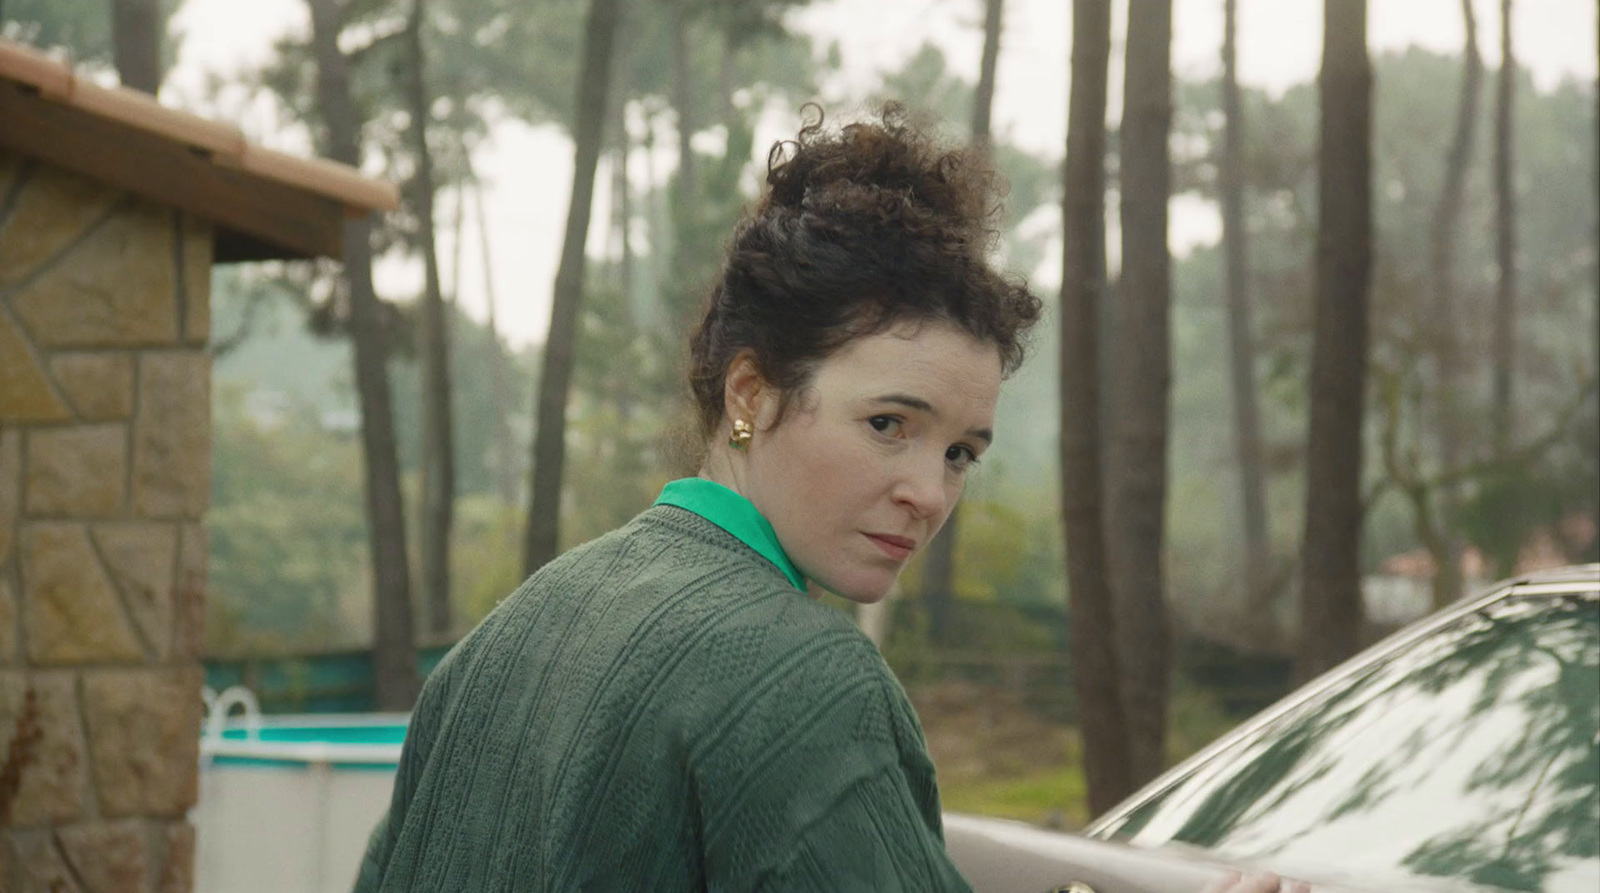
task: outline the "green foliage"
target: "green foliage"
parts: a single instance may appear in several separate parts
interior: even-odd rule
[[[348,343],[314,336],[307,319],[307,310],[315,301],[309,269],[286,265],[219,267],[212,276],[212,299],[214,378],[221,385],[233,384],[245,390],[260,389],[315,408],[321,414],[353,411],[356,404]]]
[[[795,105],[814,96],[816,66],[809,37],[789,30],[782,20],[788,10],[808,5],[812,0],[648,0],[626,6],[617,72],[619,96],[659,108],[672,105],[676,78],[672,42],[673,31],[680,18],[684,23],[688,53],[686,70],[691,108],[687,117],[703,127],[732,124],[741,107],[759,110],[769,98],[785,97]]]
[[[1376,267],[1371,298],[1373,380],[1402,382],[1395,402],[1373,400],[1368,413],[1376,429],[1393,412],[1418,475],[1436,475],[1436,355],[1428,242],[1454,126],[1462,66],[1459,57],[1412,49],[1375,56],[1374,198]],[[1571,225],[1593,213],[1588,186],[1594,149],[1592,84],[1569,83],[1545,92],[1524,76],[1518,84],[1516,139],[1520,284],[1517,379],[1519,442],[1534,441],[1594,373],[1593,230]],[[1312,321],[1310,315],[1316,205],[1317,95],[1307,84],[1278,95],[1243,89],[1248,229],[1269,495],[1276,550],[1288,561],[1296,544]],[[1174,366],[1171,546],[1184,591],[1225,592],[1235,569],[1233,532],[1215,519],[1231,517],[1236,496],[1232,452],[1231,402],[1225,377],[1227,333],[1221,298],[1221,257],[1215,248],[1201,248],[1174,264]],[[1480,113],[1474,164],[1468,175],[1457,252],[1457,328],[1470,377],[1457,396],[1466,431],[1465,455],[1481,460],[1489,453],[1490,311],[1495,282],[1493,205],[1489,165],[1492,114]],[[1216,158],[1223,122],[1217,83],[1178,83],[1174,152],[1175,189],[1216,198]],[[1538,498],[1537,462],[1518,471],[1519,485],[1485,482],[1486,492],[1530,486],[1528,524],[1476,524],[1456,518],[1456,529],[1493,553],[1513,555],[1523,536],[1559,517]],[[1369,564],[1419,545],[1401,504],[1383,499],[1369,511],[1364,557]],[[1595,487],[1581,487],[1582,496],[1565,510],[1596,513]],[[1567,431],[1555,452],[1571,451],[1582,441],[1578,431]],[[1386,474],[1374,445],[1367,463],[1370,479]],[[1491,78],[1479,108],[1492,109]]]
[[[878,102],[893,100],[904,103],[917,114],[945,123],[948,136],[957,139],[966,136],[965,128],[972,115],[975,87],[949,71],[948,62],[942,50],[932,43],[924,43],[899,70],[885,74]]]
[[[1595,460],[1600,454],[1600,417],[1592,412],[1577,422],[1575,436],[1542,461],[1502,466],[1482,475],[1453,520],[1473,543],[1483,544],[1494,575],[1511,573],[1521,548],[1541,533],[1551,538],[1549,543],[1573,562],[1600,562],[1600,540],[1594,529],[1596,493],[1600,493],[1600,469]]]
[[[111,0],[3,0],[4,18],[0,20],[0,36],[49,50],[66,50],[76,63],[85,63],[94,68],[112,69],[114,55],[111,26]],[[181,35],[168,31],[162,46],[163,68],[170,68],[176,57]],[[161,9],[164,23],[169,22],[183,0],[162,0]]]
[[[77,60],[109,66],[112,58],[111,19],[107,0],[7,0],[4,4],[4,21],[0,28],[0,35],[47,49],[68,49]]]
[[[217,339],[238,342],[215,360],[215,494],[211,515],[214,592],[210,647],[227,651],[360,643],[359,630],[366,629],[366,527],[357,413],[348,342],[315,336],[307,327],[308,281],[296,281],[270,269],[224,268],[213,277],[213,320]],[[462,618],[478,617],[519,583],[520,512],[499,498],[493,443],[497,422],[509,424],[514,481],[525,466],[533,355],[513,353],[490,338],[485,326],[458,315],[451,326],[456,394],[458,521],[452,556],[455,596]],[[416,364],[403,358],[390,363],[404,480],[417,478],[419,398]],[[508,387],[509,418],[496,406],[491,364],[503,363]],[[275,569],[270,573],[251,573],[257,564]]]
[[[429,146],[437,190],[471,181],[470,153],[495,123],[511,117],[532,124],[553,123],[571,132],[579,110],[573,108],[588,3],[584,0],[547,0],[535,16],[516,0],[429,0],[423,32],[427,87],[430,98]],[[722,92],[724,86],[746,92],[746,105],[757,109],[772,94],[811,95],[814,68],[808,41],[782,26],[782,12],[810,0],[766,0],[756,3],[654,1],[626,4],[614,102],[652,98],[666,104],[672,82],[671,23],[687,4],[691,31],[689,76],[697,104],[692,120],[734,127],[733,97]],[[406,133],[412,115],[403,87],[409,59],[403,35],[410,0],[359,0],[348,7],[341,42],[350,62],[351,90],[368,152],[383,156],[389,177],[402,183],[407,200],[399,213],[387,215],[378,245],[416,252],[419,236],[413,180],[417,167]],[[279,42],[274,62],[257,75],[257,82],[275,94],[294,118],[320,128],[313,55],[306,35],[291,35]],[[688,226],[717,219],[715,208],[689,217]],[[694,204],[721,201],[728,193],[688,197]],[[745,160],[749,154],[730,151],[724,157]]]
[[[110,7],[116,0],[5,0],[5,18],[0,19],[0,36],[48,50],[66,50],[76,62],[87,62],[92,66],[109,68],[112,64],[112,35],[110,31]],[[162,41],[162,67],[171,67],[178,56],[178,45],[183,35],[168,31]],[[162,0],[162,23],[170,22],[183,0]]]
[[[1047,538],[1051,526],[1036,523],[1034,519],[1014,505],[998,501],[970,501],[964,503],[960,522],[955,586],[958,597],[979,601],[1000,601],[1025,605],[1051,605],[1060,603],[1060,588],[1035,573],[1040,567],[1048,567],[1053,556],[1052,541]]]
[[[970,135],[967,129],[977,88],[950,71],[944,52],[932,44],[924,44],[899,70],[886,74],[873,104],[894,100],[908,107],[913,114],[935,125],[944,138],[953,143],[965,142]],[[1051,159],[1038,157],[1007,141],[1004,134],[996,134],[991,142],[996,168],[1007,183],[1003,217],[1008,227],[1003,248],[1009,253],[1005,264],[1016,271],[1031,272],[1042,257],[1042,237],[1024,241],[1014,228],[1039,207],[1060,200],[1059,168]]]
[[[521,552],[522,510],[516,505],[483,494],[460,498],[456,505],[456,521],[451,553],[452,595],[456,606],[457,624],[464,627],[476,624],[522,582]]]
[[[352,425],[339,422],[354,419],[348,344],[324,342],[309,335],[294,281],[266,270],[222,268],[214,276],[212,294],[215,358],[213,372],[213,495],[207,523],[210,535],[210,598],[208,602],[207,649],[212,654],[257,653],[354,641],[348,599],[366,574],[362,464]]]
[[[585,541],[621,525],[652,502],[663,484],[674,476],[661,442],[674,413],[688,410],[678,398],[676,353],[666,353],[661,342],[644,335],[620,290],[603,274],[586,295],[580,322],[580,341],[574,380],[575,406],[569,426],[566,487],[575,497],[563,516],[564,537],[571,545]]]
[[[1087,824],[1089,819],[1086,782],[1081,764],[1081,757],[1077,757],[1070,764],[1033,771],[1023,775],[953,780],[940,776],[941,805],[951,811],[1048,825],[1055,828],[1077,829]]]
[[[315,407],[301,401],[279,406],[252,405],[241,387],[219,386],[214,399],[212,507],[208,515],[210,555],[207,650],[214,654],[348,643],[352,623],[346,610],[345,595],[359,584],[365,569],[365,530],[359,449],[355,438],[323,430]]]
[[[515,354],[503,343],[492,339],[486,325],[462,314],[453,306],[447,306],[457,494],[462,496],[494,492],[499,478],[495,450],[501,424],[509,423],[514,430],[529,430],[535,358],[531,353]],[[390,373],[402,471],[408,473],[421,470],[421,364],[410,357],[392,361]],[[526,449],[515,443],[510,455],[515,464],[511,473],[519,482],[526,463]],[[498,363],[503,371],[507,406],[500,406],[495,391],[494,366]]]
[[[751,161],[754,137],[753,109],[729,121],[725,151],[717,157],[696,152],[698,176],[695,195],[686,195],[682,178],[675,175],[666,186],[665,194],[671,211],[671,243],[670,265],[663,279],[661,312],[668,325],[664,330],[670,341],[661,350],[681,351],[691,327],[705,307],[707,290],[724,257],[723,241],[732,230],[745,203],[754,196],[747,196],[743,188],[743,173]]]
[[[313,333],[307,317],[308,307],[323,306],[314,293],[324,279],[275,269],[221,268],[213,278],[213,314],[217,340],[238,341],[216,359],[216,380],[256,393],[255,400],[302,405],[316,413],[324,426],[354,432],[359,422],[349,343]],[[536,356],[531,350],[517,353],[491,338],[486,325],[456,311],[450,317],[452,382],[454,389],[457,489],[462,496],[493,492],[499,477],[493,440],[501,422],[512,428],[512,475],[519,480],[526,461],[526,437]],[[402,473],[416,473],[420,459],[420,389],[417,363],[405,356],[391,360],[390,370]],[[508,406],[499,407],[494,385],[494,364],[502,367]]]
[[[423,48],[429,108],[429,147],[436,191],[471,182],[470,150],[486,137],[492,123],[510,116],[536,124],[552,122],[570,126],[586,1],[554,0],[542,4],[538,15],[529,15],[524,5],[502,0],[433,0],[424,7]],[[361,126],[364,152],[383,158],[386,176],[401,184],[405,200],[400,211],[385,215],[375,238],[379,253],[394,246],[413,254],[421,249],[415,177],[419,167],[408,133],[412,115],[404,74],[412,63],[404,36],[410,0],[359,0],[346,5],[340,44],[347,58],[352,101]],[[249,79],[274,94],[291,119],[310,125],[321,141],[326,132],[317,100],[315,60],[308,33],[293,33],[278,41],[272,61]]]
[[[1167,761],[1169,765],[1182,761],[1219,738],[1237,725],[1237,718],[1228,715],[1212,692],[1181,679],[1175,685],[1168,711],[1169,732],[1166,743]]]
[[[438,116],[442,103],[454,103],[459,112],[474,110],[479,118],[492,117],[493,107],[532,124],[557,123],[570,131],[587,4],[586,0],[546,0],[533,15],[526,4],[512,0],[433,0],[429,5],[430,16],[424,31],[430,93],[438,99],[433,112]],[[457,132],[470,117],[465,116],[437,121],[446,132]]]

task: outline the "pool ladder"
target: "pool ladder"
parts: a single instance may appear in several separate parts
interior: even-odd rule
[[[249,688],[236,684],[225,689],[219,694],[209,686],[202,686],[202,698],[206,708],[205,731],[206,740],[219,743],[223,738],[223,730],[229,715],[235,706],[241,707],[245,724],[246,736],[248,740],[260,740],[261,715],[257,698]]]

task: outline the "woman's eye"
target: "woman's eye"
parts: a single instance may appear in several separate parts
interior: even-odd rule
[[[878,433],[890,436],[898,436],[902,426],[902,422],[898,417],[887,415],[879,415],[868,418],[868,422]]]
[[[972,466],[978,463],[979,459],[972,449],[964,445],[958,444],[950,446],[946,451],[945,459],[956,471],[966,471]]]

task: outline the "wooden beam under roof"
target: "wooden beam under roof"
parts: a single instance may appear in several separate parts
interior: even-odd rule
[[[303,158],[252,145],[236,127],[165,107],[150,96],[133,90],[101,87],[75,75],[70,66],[30,47],[0,38],[0,146],[206,219],[217,226],[214,249],[216,262],[341,256],[345,219],[398,207],[398,191],[391,183],[362,176],[353,168],[321,159]]]

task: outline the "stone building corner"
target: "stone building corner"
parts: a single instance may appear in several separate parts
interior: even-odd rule
[[[203,674],[199,660],[205,597],[204,517],[210,490],[209,284],[213,250],[211,227],[191,215],[0,149],[0,890],[94,893],[191,893],[195,835],[186,815],[196,799]]]

